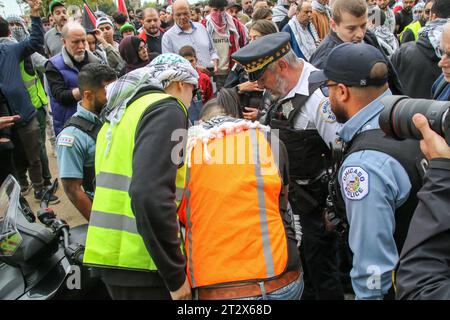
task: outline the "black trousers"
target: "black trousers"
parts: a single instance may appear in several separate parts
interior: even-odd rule
[[[337,259],[338,253],[338,240],[335,234],[326,232],[322,218],[322,212],[316,212],[304,214],[294,201],[290,201],[294,214],[299,214],[303,233],[301,249],[301,253],[304,271],[305,287],[302,299],[332,300],[344,300],[344,294],[341,282]]]
[[[113,300],[171,300],[170,292],[164,287],[133,287],[115,286],[106,284],[106,286],[110,295]]]

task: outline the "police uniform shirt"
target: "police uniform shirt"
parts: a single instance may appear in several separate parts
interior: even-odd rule
[[[333,145],[337,137],[337,133],[341,125],[336,121],[336,117],[331,110],[329,99],[323,95],[321,89],[317,89],[311,96],[306,103],[304,108],[299,112],[294,121],[294,128],[299,130],[312,129],[317,129],[320,135],[328,147],[331,142]],[[309,82],[308,80],[311,72],[318,70],[311,64],[303,60],[303,70],[297,84],[281,101],[291,99],[297,94],[310,96],[309,89]]]
[[[339,183],[341,187],[342,196],[345,202],[348,221],[350,226],[349,235],[349,245],[353,253],[353,267],[350,274],[354,291],[357,299],[382,299],[392,285],[392,271],[398,261],[399,257],[393,235],[395,230],[395,210],[407,200],[412,186],[405,170],[397,160],[382,152],[370,150],[363,150],[350,154],[344,161],[339,171]],[[391,95],[389,88],[386,92],[361,110],[344,124],[338,134],[346,143],[360,132],[379,128],[378,119],[381,112],[384,108],[380,101],[384,96]]]
[[[62,130],[57,139],[57,159],[60,178],[74,178],[83,179],[83,167],[92,167],[95,163],[95,151],[96,143],[88,134],[77,128],[70,126]],[[96,123],[102,123],[98,116],[84,108],[79,102],[77,109],[77,111],[74,115]]]

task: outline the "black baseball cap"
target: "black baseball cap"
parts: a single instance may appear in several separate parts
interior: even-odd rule
[[[310,83],[320,83],[329,80],[349,86],[359,87],[374,86],[380,86],[386,83],[388,79],[387,75],[382,78],[370,79],[370,73],[374,65],[380,62],[387,65],[387,61],[381,52],[376,48],[370,45],[363,43],[356,44],[351,42],[341,44],[334,48],[329,54],[324,66],[323,70],[311,73],[309,80]]]

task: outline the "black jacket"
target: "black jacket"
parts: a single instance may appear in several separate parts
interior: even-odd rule
[[[431,89],[433,84],[442,72],[438,66],[439,58],[436,56],[435,51],[427,37],[420,37],[417,42],[409,42],[401,45],[399,49],[395,52],[391,58],[391,61],[398,73],[400,80],[403,85],[404,94],[414,98],[432,99],[432,94]]]
[[[430,163],[430,167],[425,178],[425,183],[418,194],[420,202],[414,214],[406,240],[401,254],[396,276],[397,292],[397,299],[434,299],[450,300],[450,216],[449,212],[450,204],[450,159],[432,159]]]
[[[330,32],[313,54],[310,59],[310,63],[314,65],[317,69],[323,69],[327,58],[332,49],[340,44],[345,43],[338,36],[335,32],[331,30]],[[386,54],[380,46],[376,37],[370,30],[367,30],[364,38],[364,42],[373,46],[380,50],[384,56],[388,64],[389,70],[388,81],[390,89],[394,95],[399,95],[403,94],[403,90],[402,85],[395,69]]]

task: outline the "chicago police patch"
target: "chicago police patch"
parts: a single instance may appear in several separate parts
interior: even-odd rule
[[[72,147],[74,143],[75,139],[76,138],[72,135],[66,134],[61,134],[58,139],[58,145],[61,146]]]
[[[329,99],[324,99],[320,104],[318,110],[319,113],[326,123],[332,123],[336,122],[336,117],[332,111]]]
[[[364,198],[369,192],[369,175],[365,170],[360,167],[347,167],[343,172],[341,177],[342,179],[342,186],[346,197],[351,200],[359,200]]]

